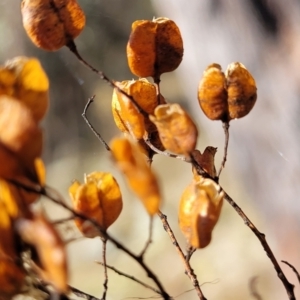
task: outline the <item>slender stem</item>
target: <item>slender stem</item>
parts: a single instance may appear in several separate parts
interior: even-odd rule
[[[147,240],[143,250],[142,251],[139,256],[143,258],[143,257],[151,243],[152,243],[153,227],[153,218],[154,217],[150,216],[149,229],[148,239]]]
[[[269,257],[276,271],[279,278],[282,282],[285,288],[287,293],[290,300],[294,300],[296,299],[294,293],[294,285],[291,284],[287,279],[279,265],[273,253],[266,240],[265,234],[261,233],[250,220],[245,214],[242,210],[227,193],[223,190],[225,194],[224,198],[236,211],[239,215],[244,221],[245,225],[249,227],[259,240],[268,257]]]
[[[103,300],[98,298],[97,298],[86,293],[80,290],[69,285],[69,287],[72,293],[81,298],[83,298],[89,300]]]
[[[219,178],[222,171],[225,166],[226,161],[227,159],[227,155],[229,139],[229,122],[226,121],[222,123],[222,125],[224,130],[225,138],[224,153],[222,162],[220,168],[218,172],[218,176]]]
[[[93,72],[97,74],[101,79],[107,83],[112,87],[132,101],[133,105],[134,104],[138,111],[144,115],[148,115],[139,105],[132,96],[128,95],[126,92],[119,88],[117,84],[112,80],[107,77],[102,71],[98,70],[88,63],[79,53],[77,49],[76,45],[73,40],[66,45],[72,53],[76,56],[79,61]]]
[[[114,267],[109,265],[106,265],[107,268],[110,269],[116,273],[121,276],[123,276],[143,286],[144,287],[153,291],[156,293],[161,294],[161,292],[157,289],[156,289],[134,277],[134,276],[127,274],[121,271],[120,271]],[[103,263],[101,262],[96,262],[102,265],[103,267]]]
[[[75,218],[76,217],[88,221],[96,227],[99,231],[102,237],[108,240],[114,244],[117,248],[121,250],[137,262],[146,273],[148,277],[152,279],[157,286],[161,293],[163,299],[168,300],[173,299],[165,290],[160,281],[150,268],[147,266],[141,257],[136,255],[110,235],[93,219],[86,216],[81,213],[77,212],[68,206],[63,200],[60,194],[54,189],[47,186],[43,187],[39,185],[27,185],[14,180],[8,180],[17,186],[22,188],[27,191],[34,192],[38,194],[46,197],[53,202],[57,204],[73,214]]]
[[[190,279],[194,287],[197,292],[199,299],[204,300],[206,300],[202,292],[196,275],[191,267],[191,266],[189,262],[186,258],[181,248],[178,243],[176,238],[167,220],[167,217],[163,213],[159,211],[158,214],[162,222],[163,226],[165,230],[168,234],[172,243],[175,247],[184,265],[186,273]]]
[[[282,262],[286,264],[293,270],[297,277],[299,284],[300,282],[300,275],[296,268],[292,265],[286,261],[282,260]]]
[[[182,160],[183,161],[187,161],[187,158],[183,156],[172,154],[168,152],[162,151],[157,148],[153,145],[148,137],[145,137],[144,140],[145,142],[149,147],[150,148],[155,152],[158,154],[164,155],[170,157]]]
[[[93,126],[89,121],[86,115],[87,111],[89,107],[93,102],[95,97],[95,95],[91,97],[88,100],[87,104],[86,104],[83,112],[82,115],[83,118],[89,127],[95,135],[100,141],[103,144],[107,151],[109,151],[111,150],[107,143],[105,141],[102,137],[96,130]]]
[[[104,269],[104,280],[103,284],[104,290],[102,296],[102,300],[105,300],[108,288],[108,276],[107,272],[106,257],[106,247],[107,241],[104,237],[102,240],[102,257]]]

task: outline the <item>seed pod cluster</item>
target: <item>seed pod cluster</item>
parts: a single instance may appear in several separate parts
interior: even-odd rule
[[[182,60],[183,54],[183,44],[180,32],[177,26],[173,21],[166,18],[157,18],[152,21],[144,20],[135,21],[132,25],[132,29],[127,46],[127,56],[129,68],[134,75],[141,77],[148,77],[159,78],[161,74],[175,70],[178,67]]]
[[[160,139],[164,147],[168,150],[174,153],[187,155],[192,152],[195,148],[197,143],[198,131],[196,126],[188,114],[183,110],[179,104],[164,104],[156,107],[154,114],[150,116],[150,120],[156,125],[159,133]]]
[[[198,99],[201,108],[207,117],[212,120],[220,120],[224,122],[229,122],[230,120],[243,117],[249,113],[255,104],[257,96],[257,90],[255,81],[250,72],[246,69],[244,65],[238,62],[235,62],[228,65],[225,75],[221,70],[221,66],[217,64],[213,64],[207,67],[199,84],[198,93]]]
[[[179,226],[189,245],[195,248],[204,248],[210,243],[213,229],[219,218],[223,201],[224,193],[220,191],[220,187],[213,180],[206,178],[200,178],[198,177],[193,180],[191,184],[188,185],[181,197],[179,209]]]
[[[23,22],[23,25],[29,37],[36,46],[45,50],[52,51],[57,50],[73,41],[81,32],[85,25],[85,17],[84,13],[78,4],[76,0],[23,0],[21,4],[21,10]]]
[[[114,177],[110,173],[102,172],[94,172],[86,175],[84,184],[80,184],[77,180],[69,187],[69,192],[75,211],[76,211],[97,222],[104,232],[108,227],[114,223],[121,213],[123,205],[121,192],[118,184]],[[87,237],[92,238],[98,236],[102,236],[101,232],[90,222],[82,219],[76,218],[75,222],[80,231]]]

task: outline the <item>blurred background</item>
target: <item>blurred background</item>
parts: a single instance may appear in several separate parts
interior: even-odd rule
[[[218,147],[216,166],[220,164],[223,153],[224,136],[221,123],[208,120],[199,108],[196,95],[198,83],[206,66],[214,62],[219,63],[225,71],[228,64],[235,61],[241,61],[255,77],[258,89],[258,100],[252,112],[245,118],[231,122],[228,160],[219,182],[264,234],[279,261],[286,260],[300,270],[300,205],[299,201],[300,185],[300,142],[299,138],[300,116],[300,70],[300,2],[295,0],[280,1],[254,0],[188,0],[154,0],[150,1],[128,0],[80,0],[80,4],[86,13],[87,23],[83,32],[75,41],[82,56],[94,66],[103,71],[112,79],[121,81],[134,78],[128,68],[125,50],[132,22],[139,19],[150,19],[161,16],[173,19],[181,30],[185,50],[183,62],[175,72],[162,75],[161,92],[168,101],[181,103],[190,113],[201,131],[197,149],[203,151],[207,145]],[[68,200],[68,188],[74,178],[83,181],[84,174],[97,170],[112,172],[119,182],[124,196],[124,209],[118,221],[108,231],[136,253],[140,253],[147,238],[149,219],[141,204],[128,189],[122,176],[114,166],[109,155],[83,121],[81,115],[88,98],[95,94],[96,98],[88,112],[89,119],[107,142],[118,133],[111,116],[111,88],[77,61],[72,53],[66,48],[53,53],[43,51],[33,45],[23,30],[20,11],[20,0],[0,0],[0,56],[1,62],[19,55],[38,57],[51,80],[49,112],[43,124],[45,135],[44,159],[47,165],[47,183],[54,187]],[[257,239],[228,204],[224,203],[221,218],[214,231],[212,243],[206,248],[195,253],[191,261],[207,299],[258,299],[251,295],[250,282],[256,277],[256,289],[262,299],[289,299],[270,262]],[[103,268],[94,262],[101,259],[101,240],[82,239],[76,229],[66,226],[61,229],[65,236],[69,253],[70,273],[70,284],[98,297],[102,296]],[[158,275],[166,289],[176,299],[197,299],[176,252],[158,219],[154,220],[154,241],[146,255],[146,261]],[[177,212],[180,196],[191,180],[190,166],[174,159],[155,156],[153,167],[159,178],[164,197],[163,209],[183,248],[185,242],[177,226]],[[109,289],[107,299],[121,299],[152,298],[154,294],[131,281],[109,271]],[[151,283],[135,262],[109,244],[107,263],[146,282]],[[51,219],[63,218],[65,212],[45,200],[41,205]],[[295,294],[300,299],[299,285],[293,272],[285,265],[280,263],[289,280],[296,285]]]

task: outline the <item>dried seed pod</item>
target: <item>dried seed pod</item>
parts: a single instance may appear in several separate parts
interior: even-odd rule
[[[226,85],[226,81],[225,76],[221,69],[221,66],[217,64],[212,64],[207,67],[199,84],[198,91],[198,98],[200,106],[202,110],[207,117],[212,120],[226,120],[228,113],[227,96]]]
[[[0,86],[4,87],[6,88],[0,89],[0,95],[5,94],[13,97],[24,103],[30,110],[35,120],[40,121],[45,115],[48,109],[49,97],[48,93],[49,87],[49,80],[39,61],[35,58],[21,57],[16,57],[13,59],[6,61],[4,69],[2,69],[3,77],[0,69]],[[15,79],[13,81],[11,76]]]
[[[164,105],[160,105],[156,108],[154,112],[154,116],[149,116],[151,121],[156,125],[159,133],[160,139],[164,147],[168,150],[174,153],[179,154],[183,154],[187,155],[194,150],[197,142],[198,132],[197,127],[187,113],[181,108],[179,104],[166,104]]]
[[[217,148],[209,146],[207,147],[206,147],[202,155],[199,150],[193,150],[192,155],[193,159],[197,162],[199,166],[201,166],[204,170],[206,172],[213,178],[217,178],[217,175],[214,163],[214,158],[217,151]],[[199,178],[199,175],[193,166],[193,170],[194,178]]]
[[[138,140],[143,138],[145,131],[149,134],[157,131],[156,127],[149,119],[147,115],[140,113],[130,99],[129,99],[116,89],[114,89],[112,101],[112,110],[114,119],[117,126],[122,132],[130,132],[131,135]],[[149,82],[144,78],[137,80],[125,81],[117,83],[118,87],[132,97],[143,111],[148,114],[152,114],[158,103],[155,85]]]
[[[52,224],[42,215],[36,215],[31,219],[19,219],[16,224],[16,227],[18,232],[24,241],[34,246],[37,252],[38,258],[38,262],[40,266],[36,265],[36,268],[40,274],[41,277],[47,282],[51,283],[58,292],[65,293],[68,291],[68,284],[67,257],[64,243]]]
[[[133,191],[140,199],[143,203],[147,211],[151,216],[158,212],[161,201],[160,193],[158,183],[156,178],[146,161],[143,153],[143,149],[136,143],[132,142],[126,138],[117,138],[112,140],[110,144],[111,152],[116,163],[119,168],[124,174],[130,187]]]
[[[254,105],[256,101],[257,97],[257,90],[255,80],[242,63],[236,62],[230,64],[227,68],[226,72],[227,90],[228,94],[228,98],[229,118],[232,119],[240,118],[246,115],[250,112]]]
[[[223,191],[220,192],[220,188],[213,180],[201,178],[197,181],[193,181],[185,190],[180,200],[179,213],[179,222],[180,228],[188,243],[195,248],[204,248],[210,243],[211,239],[212,231],[219,218],[224,195]]]
[[[174,71],[179,65],[183,56],[183,44],[180,32],[177,26],[173,21],[166,18],[157,18],[152,21],[142,20],[135,21],[132,25],[132,29],[127,46],[127,58],[129,67],[132,73],[140,77],[148,77],[159,78],[162,73]]]
[[[69,191],[73,204],[75,210],[96,221],[101,226],[104,231],[106,231],[108,227],[114,223],[121,213],[123,205],[121,192],[118,184],[114,177],[110,173],[100,172],[95,172],[88,174],[85,178],[85,183],[81,185],[77,180],[70,186]],[[101,236],[101,233],[90,222],[80,219],[75,219],[75,222],[80,231],[87,237],[94,238],[92,237]]]
[[[198,90],[198,99],[201,108],[207,117],[213,120],[220,120],[224,122],[228,122],[233,119],[242,117],[248,114],[254,105],[257,97],[255,80],[246,68],[240,63],[236,62],[230,64],[227,69],[225,75],[221,70],[220,64],[211,64],[204,72],[203,78],[201,79]]]
[[[21,9],[23,21],[23,25],[29,37],[36,46],[45,50],[51,51],[55,51],[68,44],[80,34],[85,25],[85,17],[84,13],[78,4],[76,0],[22,0]]]

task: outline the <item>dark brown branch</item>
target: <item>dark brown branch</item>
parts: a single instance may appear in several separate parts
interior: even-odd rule
[[[83,298],[89,300],[103,300],[90,295],[89,294],[84,292],[69,285],[69,287],[72,293],[81,298]]]
[[[144,287],[153,291],[156,293],[161,295],[161,292],[157,289],[156,289],[134,277],[134,276],[127,274],[121,271],[120,271],[114,267],[109,265],[106,265],[107,268],[110,269],[116,273],[121,276],[123,276],[143,286]],[[101,262],[97,262],[97,263],[102,265],[103,267],[103,263]]]
[[[102,257],[104,269],[104,280],[103,284],[104,290],[102,296],[102,300],[105,300],[108,288],[108,276],[107,272],[106,255],[106,247],[107,241],[106,239],[102,239],[102,245],[103,243],[102,252]]]
[[[72,53],[76,56],[79,61],[93,72],[97,74],[100,78],[114,88],[119,92],[128,98],[135,106],[138,111],[144,115],[148,115],[139,105],[132,96],[128,95],[127,93],[117,86],[117,84],[106,76],[103,71],[98,70],[91,65],[84,59],[82,57],[79,53],[77,49],[76,45],[73,40],[67,45],[66,45]]]
[[[96,130],[93,126],[89,121],[86,115],[88,109],[92,102],[94,101],[95,95],[91,97],[88,100],[87,104],[85,106],[84,110],[82,114],[82,116],[86,123],[89,127],[91,130],[104,146],[105,147],[107,151],[109,151],[111,150],[107,143],[105,141],[102,137]]]
[[[136,255],[123,245],[111,236],[94,220],[80,213],[75,211],[66,204],[62,199],[63,199],[56,190],[46,186],[44,187],[37,185],[33,185],[29,186],[19,182],[12,180],[9,181],[17,186],[22,188],[27,191],[34,192],[38,194],[46,197],[50,200],[59,205],[68,211],[72,213],[75,217],[91,222],[99,231],[102,237],[108,240],[114,244],[117,248],[121,250],[137,262],[146,273],[149,278],[151,278],[161,292],[163,299],[168,300],[172,299],[168,293],[166,292],[161,283],[157,277],[152,271],[145,263],[141,257]]]
[[[273,253],[266,240],[265,234],[261,233],[250,220],[245,214],[242,210],[227,193],[223,190],[225,194],[225,199],[235,210],[244,221],[245,225],[249,227],[259,240],[268,257],[269,257],[276,271],[279,278],[282,282],[285,288],[287,293],[290,300],[294,300],[296,299],[294,293],[294,285],[291,284],[287,279],[279,265]]]
[[[165,230],[168,234],[172,243],[175,247],[184,265],[186,273],[190,279],[194,287],[197,292],[199,299],[204,300],[206,300],[202,292],[196,275],[191,267],[190,263],[189,262],[186,258],[181,248],[178,243],[176,238],[167,220],[167,217],[162,212],[158,212],[158,216],[159,216],[162,222],[163,226]]]
[[[225,166],[225,164],[227,159],[227,155],[229,139],[229,122],[223,122],[222,125],[224,130],[225,136],[225,141],[224,150],[223,159],[217,176],[220,177],[220,175],[222,171]]]
[[[300,275],[296,268],[292,265],[286,261],[282,260],[282,262],[286,264],[293,270],[297,277],[299,283],[300,285]]]

